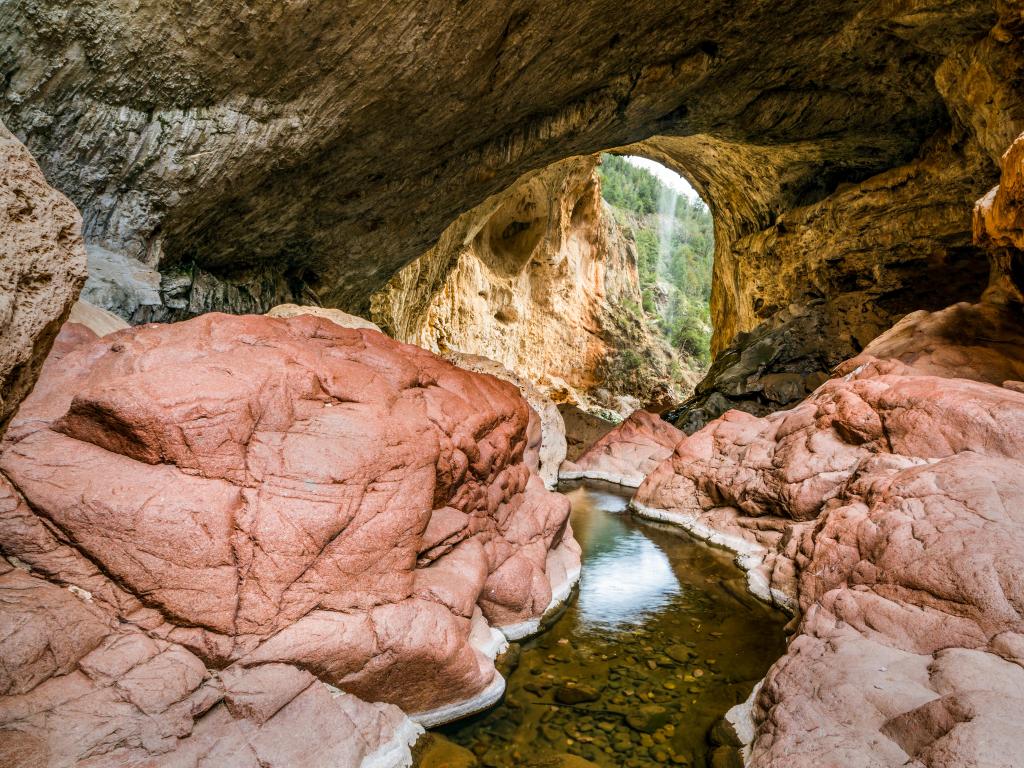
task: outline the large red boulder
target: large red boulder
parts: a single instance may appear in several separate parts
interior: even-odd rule
[[[349,766],[409,735],[402,712],[371,701],[393,704],[427,724],[481,707],[499,697],[503,684],[492,663],[505,629],[514,637],[535,626],[554,601],[564,597],[579,568],[579,551],[568,525],[568,500],[549,492],[524,461],[530,410],[512,385],[464,371],[419,348],[398,343],[374,331],[347,329],[312,315],[286,319],[212,314],[180,324],[141,326],[93,340],[73,327],[12,424],[0,458],[0,468],[9,480],[0,517],[0,545],[10,561],[27,569],[0,576],[0,599],[19,604],[3,653],[7,696],[0,700],[0,741],[15,738],[28,755],[60,754],[55,764],[114,765],[141,757],[198,754],[237,738],[266,740],[259,764],[294,765],[302,752]],[[120,739],[70,739],[58,723],[81,694],[110,728],[132,734]],[[289,708],[334,742],[354,731],[365,748],[341,759],[328,744],[286,734]],[[125,675],[139,674],[139,702],[123,694]],[[47,711],[26,721],[24,712]]]
[[[581,456],[574,461],[563,462],[559,472],[560,479],[599,479],[630,487],[638,487],[650,471],[671,455],[674,448],[686,435],[655,414],[642,410],[637,410],[597,441]]]
[[[755,733],[750,766],[962,766],[1015,764],[1024,722],[1024,472],[1024,393],[1016,385],[1024,348],[1003,340],[1020,338],[1021,324],[998,307],[959,305],[935,314],[917,313],[881,339],[795,408],[760,418],[732,410],[677,446],[673,455],[650,474],[633,501],[639,514],[682,524],[696,534],[737,551],[755,592],[797,613],[800,625],[785,657],[772,668],[754,704]]]

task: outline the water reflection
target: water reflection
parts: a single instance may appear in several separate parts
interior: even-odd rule
[[[708,764],[711,750],[707,738],[709,728],[731,705],[743,701],[774,660],[782,654],[784,617],[748,597],[743,577],[728,554],[696,542],[677,529],[639,523],[627,513],[628,492],[615,486],[590,481],[562,489],[573,503],[572,525],[583,550],[583,572],[578,596],[553,628],[522,645],[518,665],[508,676],[506,699],[492,711],[441,729],[447,737],[472,750],[485,768],[556,764],[568,752],[600,766],[635,768],[665,764],[699,766]]]
[[[626,525],[626,499],[619,495],[588,487],[579,487],[567,493],[575,510],[602,510],[613,514],[576,513],[573,519],[574,531],[584,550],[584,569],[576,605],[577,624],[581,631],[592,632],[613,631],[642,624],[648,616],[663,610],[680,591],[680,585],[667,555],[647,535]]]

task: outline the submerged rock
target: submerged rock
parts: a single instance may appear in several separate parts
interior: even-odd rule
[[[66,327],[75,339],[45,372],[11,427],[0,461],[7,483],[0,504],[0,539],[5,553],[29,572],[4,567],[0,585],[22,631],[4,636],[5,697],[0,700],[0,740],[16,738],[25,755],[59,764],[120,765],[140,759],[181,760],[210,751],[229,765],[361,764],[375,755],[379,765],[396,765],[418,731],[401,710],[427,724],[464,714],[494,701],[504,688],[492,660],[505,641],[493,626],[519,633],[565,596],[579,569],[579,551],[568,523],[568,500],[548,492],[524,461],[530,410],[512,385],[466,371],[373,331],[345,329],[323,318],[233,317],[213,314],[179,324],[130,328],[101,338]],[[110,725],[84,734],[85,711]]]
[[[563,684],[556,689],[554,695],[555,700],[562,704],[573,705],[598,701],[601,695],[601,691],[593,686],[582,684]]]
[[[413,768],[477,768],[479,762],[471,751],[460,746],[440,735],[435,733],[427,733],[417,742],[413,752]]]

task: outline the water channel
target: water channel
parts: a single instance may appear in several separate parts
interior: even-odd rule
[[[578,594],[551,629],[521,646],[509,677],[506,697],[495,709],[439,729],[447,738],[473,751],[483,767],[508,768],[557,758],[551,765],[573,765],[571,754],[610,768],[667,765],[706,766],[713,762],[709,731],[731,706],[744,700],[772,663],[783,654],[786,616],[763,605],[747,593],[744,577],[729,554],[696,541],[682,531],[633,519],[627,509],[630,492],[612,484],[589,481],[561,487],[572,502],[572,525],[583,550],[583,570]]]

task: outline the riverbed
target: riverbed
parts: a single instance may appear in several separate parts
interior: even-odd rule
[[[698,542],[681,530],[634,519],[626,509],[631,492],[611,484],[588,481],[560,487],[572,502],[572,526],[583,549],[583,568],[578,593],[560,618],[545,633],[513,648],[506,697],[495,709],[439,729],[448,738],[475,752],[482,766],[506,768],[569,753],[609,768],[666,765],[705,766],[713,750],[708,732],[732,705],[744,701],[773,662],[783,654],[786,616],[763,605],[747,593],[744,576],[727,553]]]

